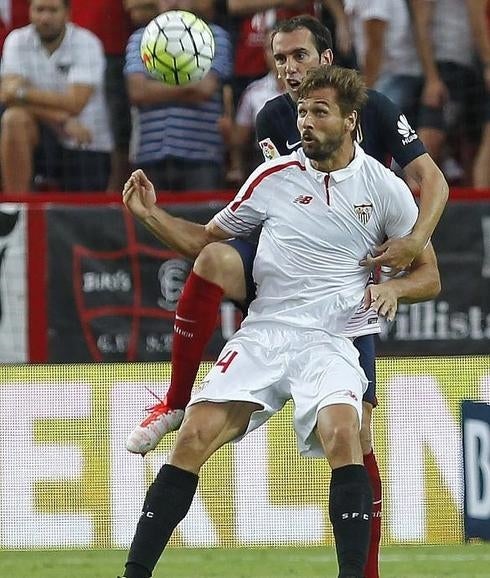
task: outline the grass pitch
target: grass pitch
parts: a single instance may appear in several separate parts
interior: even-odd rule
[[[337,568],[332,548],[199,549],[174,549],[167,551],[157,567],[153,578],[296,578],[337,577]],[[385,547],[382,552],[381,567],[381,578],[490,578],[490,543],[484,544],[455,545],[442,547],[422,546]],[[122,571],[126,552],[117,550],[103,551],[0,551],[0,574],[6,578],[114,578]]]

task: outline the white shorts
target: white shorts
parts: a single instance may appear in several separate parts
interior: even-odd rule
[[[316,457],[324,457],[323,449],[314,432],[316,426],[318,413],[325,406],[336,404],[347,404],[356,408],[361,422],[362,410],[362,396],[368,385],[368,381],[358,362],[358,352],[348,338],[330,335],[320,330],[308,330],[280,325],[254,323],[239,330],[223,349],[217,361],[193,396],[189,405],[205,401],[219,402],[234,401],[254,402],[264,408],[253,413],[245,435],[260,426],[281,409],[290,398],[294,403],[294,425],[300,454]]]

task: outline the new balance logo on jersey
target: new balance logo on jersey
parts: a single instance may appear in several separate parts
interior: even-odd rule
[[[354,205],[354,210],[357,217],[363,225],[367,224],[371,217],[373,209],[373,205],[369,203],[369,204]]]
[[[406,145],[413,141],[417,139],[418,137],[414,130],[410,125],[405,115],[401,114],[397,123],[397,127],[399,134],[403,137],[402,142],[403,145]]]
[[[293,202],[296,203],[304,205],[308,204],[312,201],[313,197],[311,196],[301,195],[297,197],[296,197]]]

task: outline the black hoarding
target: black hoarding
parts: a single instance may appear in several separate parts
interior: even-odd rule
[[[48,251],[48,292],[49,362],[114,361],[155,361],[170,359],[174,310],[191,263],[165,247],[140,225],[120,205],[108,206],[75,207],[76,206],[50,206],[47,211]],[[379,355],[440,355],[489,354],[490,348],[490,202],[456,202],[448,205],[433,240],[438,257],[443,289],[437,300],[415,305],[400,305],[394,322],[383,326],[377,349]],[[224,303],[216,332],[206,351],[206,359],[214,359],[239,323],[239,314],[230,303]],[[170,206],[171,213],[204,224],[222,205],[212,203]]]
[[[140,225],[120,206],[108,206],[76,207],[67,205],[47,209],[48,253],[48,362],[120,361],[157,361],[170,359],[174,312],[184,283],[192,264],[181,256],[165,247]],[[213,358],[220,350],[224,342],[222,327],[229,338],[236,328],[238,314],[230,303],[224,303],[219,321],[219,326],[206,352],[206,357]],[[174,214],[196,222],[206,223],[222,205],[212,203],[203,205],[176,205],[167,209]]]
[[[394,355],[452,355],[490,353],[490,202],[453,202],[448,205],[433,238],[433,243],[437,254],[443,290],[436,300],[413,305],[400,304],[396,318],[391,325],[384,325],[377,350],[379,354]]]

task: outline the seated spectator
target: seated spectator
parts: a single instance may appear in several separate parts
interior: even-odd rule
[[[224,173],[225,147],[219,125],[219,120],[223,113],[222,84],[231,74],[231,46],[228,35],[223,29],[210,23],[215,40],[215,56],[209,73],[199,82],[181,86],[169,86],[153,78],[147,73],[140,56],[140,43],[144,28],[140,28],[131,36],[127,47],[125,71],[130,101],[133,106],[132,162],[135,168],[143,168],[157,189],[180,191],[185,190],[210,190],[222,188],[224,183]],[[172,0],[172,3],[147,0],[126,0],[126,6],[135,24],[143,26],[162,11],[169,9],[186,9],[205,17],[202,11],[205,2],[199,0],[199,7],[190,0]]]
[[[345,0],[345,11],[349,18],[359,68],[363,74],[368,88],[372,88],[382,93],[396,103],[408,118],[411,124],[416,125],[418,105],[423,85],[422,67],[419,60],[408,7],[406,0]]]
[[[105,76],[105,87],[111,128],[114,141],[114,149],[111,161],[111,175],[108,185],[108,191],[120,191],[129,176],[129,143],[131,128],[130,109],[123,72],[126,46],[132,30],[130,20],[121,0],[99,0],[95,1],[79,0],[71,0],[71,18],[72,22],[93,32],[103,44],[107,64]]]
[[[39,174],[50,180],[55,180],[62,191],[97,191],[106,189],[110,168],[112,141],[106,107],[103,82],[105,61],[101,43],[92,33],[68,21],[69,0],[31,0],[29,13],[31,24],[12,31],[5,41],[1,69],[1,86],[0,99],[5,109],[1,118],[0,155],[4,193],[24,193],[32,189],[33,175]]]

